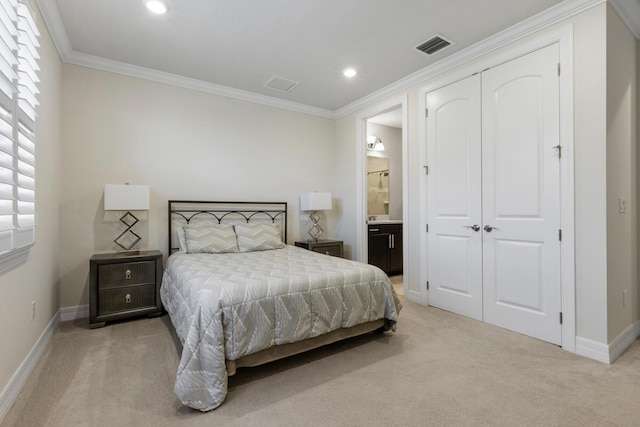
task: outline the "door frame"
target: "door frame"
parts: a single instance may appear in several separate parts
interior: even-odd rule
[[[514,42],[497,53],[489,53],[469,64],[461,66],[450,72],[444,77],[436,79],[419,89],[419,111],[426,111],[426,94],[437,89],[547,46],[557,43],[559,47],[559,57],[561,68],[559,81],[560,143],[562,147],[562,155],[560,159],[560,200],[562,237],[561,252],[561,287],[563,320],[562,325],[562,349],[576,353],[576,326],[575,261],[574,155],[573,58],[573,25],[567,24],[555,30],[520,41]],[[422,166],[428,166],[425,114],[418,114],[418,141]],[[420,229],[427,230],[427,199],[426,192],[428,175],[424,174],[419,184],[420,190]],[[423,300],[428,302],[428,292],[425,287],[429,277],[426,262],[421,262],[419,274],[421,284],[425,284]],[[427,260],[427,232],[421,234],[420,243],[420,260]]]
[[[403,256],[403,275],[408,275],[408,240],[406,236],[408,225],[408,211],[407,206],[409,198],[408,187],[408,95],[407,93],[394,97],[367,110],[358,114],[356,118],[356,216],[356,243],[354,259],[364,263],[368,263],[368,255],[367,251],[368,243],[367,220],[367,182],[366,178],[367,162],[367,120],[373,117],[398,108],[402,108],[402,176]],[[407,282],[403,281],[404,292],[407,292]]]

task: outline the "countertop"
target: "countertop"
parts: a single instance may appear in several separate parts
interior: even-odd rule
[[[391,224],[402,224],[403,222],[403,220],[396,220],[387,219],[383,220],[369,220],[368,219],[367,224],[372,225]]]

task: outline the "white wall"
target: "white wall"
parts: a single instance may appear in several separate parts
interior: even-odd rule
[[[61,307],[72,307],[88,304],[89,259],[93,253],[117,250],[112,241],[118,228],[117,216],[103,212],[103,187],[109,183],[148,184],[151,190],[151,209],[146,220],[135,226],[144,239],[141,248],[156,248],[166,253],[167,241],[167,203],[168,199],[239,201],[285,201],[289,203],[289,244],[307,231],[300,229],[299,207],[299,193],[309,191],[332,191],[336,174],[334,145],[335,133],[334,121],[330,120],[82,67],[65,64],[63,68],[63,108],[62,185],[60,230],[61,236]],[[328,213],[327,238],[335,237],[335,210]]]
[[[60,86],[61,62],[40,16],[36,22],[41,33],[40,63],[42,70],[38,74],[41,80],[39,100],[36,154],[36,203],[38,215],[36,243],[31,249],[27,262],[9,271],[0,274],[0,391],[5,390],[11,379],[58,311],[59,305],[59,260],[58,203],[60,195]],[[31,302],[36,301],[36,318],[31,320]]]
[[[638,319],[637,309],[638,269],[637,228],[638,220],[636,192],[637,171],[636,154],[636,39],[609,5],[607,12],[607,160],[607,271],[608,343],[612,341]],[[619,198],[624,198],[626,203],[626,213],[619,213]]]

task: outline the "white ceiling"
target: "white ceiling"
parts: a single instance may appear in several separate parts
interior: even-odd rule
[[[561,0],[304,0],[167,0],[170,12],[161,16],[151,14],[140,0],[36,0],[64,61],[108,69],[125,70],[130,67],[133,75],[162,75],[164,80],[186,78],[204,85],[211,84],[231,95],[255,94],[333,112],[526,19],[561,2]],[[430,57],[413,48],[437,33],[453,40],[456,44]],[[285,93],[264,86],[274,76],[300,82],[290,91]],[[341,73],[347,67],[355,67],[359,74],[350,80]]]

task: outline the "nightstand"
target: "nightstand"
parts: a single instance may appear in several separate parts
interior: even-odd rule
[[[299,247],[316,252],[338,257],[343,257],[343,241],[333,240],[318,240],[316,241],[296,241],[295,246]]]
[[[119,253],[97,254],[90,258],[90,325],[91,329],[105,326],[105,322],[143,315],[154,317],[162,314],[162,307],[159,291],[161,283],[163,270],[162,253],[158,251],[140,251]]]

